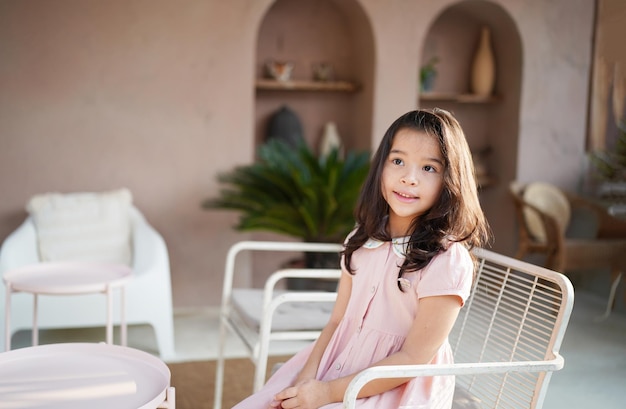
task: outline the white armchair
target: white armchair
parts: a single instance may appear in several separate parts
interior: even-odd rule
[[[162,237],[145,219],[138,209],[131,205],[130,210],[132,252],[130,265],[134,273],[133,278],[126,284],[126,321],[129,325],[136,324],[150,324],[154,329],[161,358],[165,360],[174,356],[174,334],[169,259],[166,245]],[[40,328],[71,328],[104,326],[106,321],[105,307],[106,299],[99,294],[75,296],[40,296],[38,310],[38,323]],[[33,217],[29,216],[20,226],[5,239],[0,250],[0,274],[17,267],[40,262],[37,233]],[[32,294],[17,293],[12,296],[11,331],[32,328],[33,312]],[[6,290],[3,282],[0,286],[0,316],[4,316]],[[0,351],[4,351],[4,324],[0,328]],[[114,324],[119,324],[119,311],[114,311]],[[112,304],[117,308],[119,301]]]

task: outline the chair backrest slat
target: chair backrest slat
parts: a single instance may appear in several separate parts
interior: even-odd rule
[[[457,322],[450,335],[456,363],[531,361],[552,359],[558,353],[565,329],[560,326],[562,320],[568,321],[573,300],[564,294],[573,294],[569,281],[562,275],[541,267],[511,259],[483,249],[475,249],[474,253],[477,258],[477,269],[472,294],[461,311]],[[511,373],[473,376],[457,376],[457,383],[481,401],[482,408],[535,408],[543,399],[547,385],[546,373],[512,372]]]

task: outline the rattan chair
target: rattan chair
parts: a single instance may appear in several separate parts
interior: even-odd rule
[[[603,269],[609,269],[611,273],[611,284],[605,313],[597,319],[604,319],[609,316],[614,304],[616,292],[626,266],[626,222],[611,215],[604,207],[583,198],[563,191],[547,183],[537,182],[525,185],[517,182],[512,182],[509,187],[516,211],[518,230],[518,249],[515,258],[522,259],[528,255],[539,254],[545,256],[545,267],[563,273],[569,273],[578,271],[593,272]],[[576,229],[576,222],[583,226]]]
[[[541,409],[552,372],[562,369],[564,360],[559,351],[568,323],[573,306],[573,287],[565,275],[483,249],[474,249],[479,265],[471,295],[462,310],[449,337],[456,363],[443,365],[408,365],[371,367],[361,372],[352,380],[344,396],[344,409],[356,408],[356,399],[361,388],[371,380],[385,378],[449,375],[456,375],[456,388],[453,408],[473,409],[502,408],[516,409],[520,408]]]

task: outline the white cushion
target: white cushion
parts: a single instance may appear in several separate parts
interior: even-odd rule
[[[291,302],[282,304],[277,308],[273,317],[271,329],[274,331],[321,330],[327,323],[330,317],[334,304],[333,302]],[[258,330],[262,318],[263,293],[262,289],[240,288],[233,290],[232,297],[233,306],[250,327]],[[272,293],[275,297],[285,292],[284,290],[276,290]]]
[[[132,258],[130,212],[132,196],[129,190],[121,189],[113,191],[97,193],[71,193],[67,194],[49,193],[34,196],[29,201],[26,207],[32,218],[37,231],[40,261],[90,261],[120,263],[129,265]]]

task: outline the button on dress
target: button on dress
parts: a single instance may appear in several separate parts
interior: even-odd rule
[[[401,238],[386,243],[370,239],[366,244],[352,254],[353,271],[351,295],[344,316],[328,344],[317,371],[317,380],[328,381],[358,372],[400,350],[412,324],[419,307],[419,299],[430,296],[457,295],[463,304],[470,293],[473,275],[473,262],[467,249],[459,243],[452,243],[448,249],[432,259],[428,266],[418,271],[404,274],[401,283],[404,293],[398,289],[398,271],[404,260],[404,244]],[[357,407],[365,409],[420,409],[451,408],[454,389],[454,376],[439,376],[435,377],[419,377],[389,391],[357,401]],[[261,390],[235,406],[236,409],[267,409],[275,394],[292,384],[311,352],[313,345],[309,345],[286,362],[268,381]],[[430,363],[437,364],[454,363],[450,345],[446,339]],[[340,409],[343,403],[334,403],[322,407],[326,409]],[[344,274],[349,274],[344,268]]]

